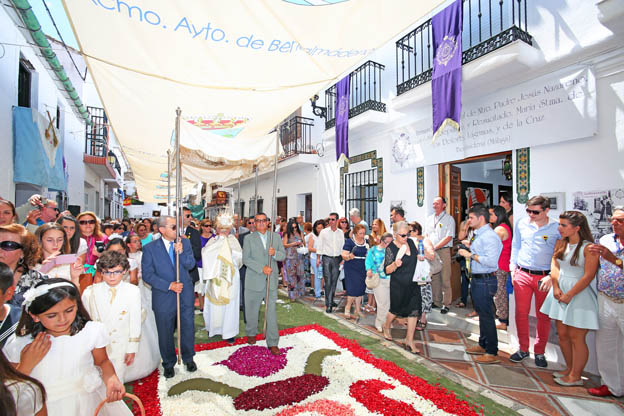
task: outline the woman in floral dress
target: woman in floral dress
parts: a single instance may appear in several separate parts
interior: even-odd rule
[[[286,257],[283,268],[284,277],[284,281],[288,286],[289,296],[292,301],[304,295],[305,287],[304,258],[303,254],[298,253],[297,248],[304,246],[303,239],[298,226],[295,220],[291,218],[286,227],[286,231],[283,235],[283,243],[286,250]]]

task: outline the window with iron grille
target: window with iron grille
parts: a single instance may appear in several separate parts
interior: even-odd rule
[[[361,217],[370,227],[374,219],[377,218],[377,188],[378,184],[377,179],[377,168],[363,171],[351,173],[345,175],[345,217],[349,219],[349,211],[353,208],[358,208],[360,212]]]

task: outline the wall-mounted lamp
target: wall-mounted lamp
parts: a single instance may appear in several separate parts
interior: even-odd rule
[[[316,103],[319,98],[320,97],[316,94],[311,98],[310,99],[312,108],[315,115],[322,118],[327,119],[327,107],[317,106]]]

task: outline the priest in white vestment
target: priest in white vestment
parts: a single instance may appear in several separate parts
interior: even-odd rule
[[[216,236],[207,242],[202,251],[203,277],[205,284],[205,301],[203,314],[206,327],[210,337],[220,334],[224,340],[232,343],[239,332],[240,296],[240,282],[239,269],[242,264],[242,249],[236,237],[230,234],[233,222],[232,214],[226,212],[218,215],[216,219]]]

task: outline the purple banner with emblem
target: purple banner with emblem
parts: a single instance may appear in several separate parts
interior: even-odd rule
[[[336,157],[338,161],[343,154],[348,159],[349,155],[348,144],[348,132],[349,110],[349,98],[350,78],[348,74],[347,76],[337,83],[336,117],[335,129],[336,133]]]
[[[433,137],[433,141],[448,123],[460,130],[461,103],[462,57],[462,40],[461,35],[462,31],[463,11],[462,0],[457,0],[432,18],[432,28],[434,61],[432,78]]]

